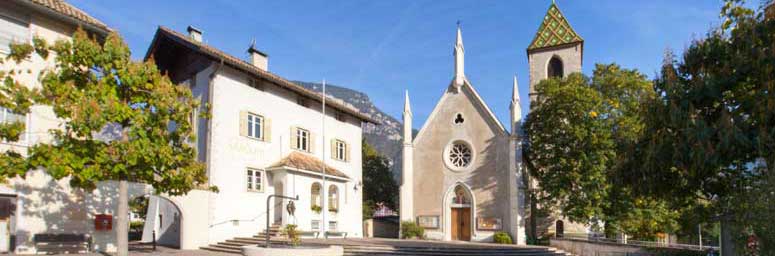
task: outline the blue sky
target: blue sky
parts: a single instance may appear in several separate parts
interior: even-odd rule
[[[149,0],[115,1],[71,0],[73,4],[118,30],[129,44],[135,58],[142,58],[159,24],[183,32],[189,24],[203,30],[205,42],[236,56],[246,58],[246,48],[255,37],[257,48],[270,55],[269,70],[288,79],[318,82],[324,79],[331,83],[367,93],[377,106],[398,119],[401,115],[404,90],[409,90],[415,119],[414,126],[420,128],[453,76],[453,47],[457,20],[461,20],[466,54],[466,75],[504,125],[508,123],[512,76],[518,75],[523,111],[527,114],[528,69],[526,51],[551,1],[547,0],[495,1],[397,1],[239,1],[223,0],[159,1]],[[711,27],[720,24],[719,12],[722,0],[556,0],[559,6],[574,28],[585,40],[583,73],[590,74],[596,63],[617,63],[627,68],[635,68],[652,78],[659,67],[664,50],[670,48],[680,53],[692,39],[701,38]]]

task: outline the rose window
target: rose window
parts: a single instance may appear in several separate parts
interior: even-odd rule
[[[472,153],[470,149],[466,144],[460,143],[455,143],[449,152],[449,162],[455,167],[460,168],[468,166],[470,164],[472,157]]]

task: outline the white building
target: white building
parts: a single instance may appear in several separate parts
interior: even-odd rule
[[[173,82],[188,84],[201,105],[210,107],[210,118],[195,118],[199,159],[205,163],[210,184],[218,187],[219,193],[196,190],[185,196],[173,197],[160,196],[151,198],[143,237],[143,241],[150,241],[154,230],[160,243],[178,245],[184,249],[192,249],[237,237],[249,237],[264,231],[267,219],[276,227],[294,223],[303,231],[334,231],[347,233],[347,237],[362,237],[361,143],[363,122],[374,122],[370,117],[339,101],[327,98],[324,116],[322,110],[322,94],[308,90],[268,71],[268,56],[252,46],[248,49],[249,61],[227,54],[203,42],[203,34],[197,28],[189,27],[187,36],[160,26],[146,56],[154,59],[161,70],[168,73]],[[274,194],[300,198],[295,203],[295,215],[291,217],[286,209],[289,200],[272,199],[272,206],[267,215],[267,197]]]
[[[96,215],[102,214],[109,215],[115,224],[116,194],[116,184],[112,182],[102,182],[91,192],[70,188],[69,179],[55,180],[40,170],[31,170],[24,179],[20,178],[10,179],[0,186],[0,252],[13,252],[23,254],[38,252],[34,242],[34,236],[42,234],[75,234],[91,236],[93,243],[92,249],[98,251],[115,251],[115,230],[95,230],[94,220]],[[0,56],[5,57],[10,52],[9,45],[13,43],[31,43],[34,37],[42,38],[51,43],[60,40],[71,40],[71,36],[79,26],[98,38],[104,38],[111,30],[108,26],[84,12],[61,0],[5,0],[0,2]],[[51,138],[48,130],[58,128],[62,120],[57,119],[50,106],[35,105],[27,115],[18,115],[0,107],[0,122],[24,121],[26,129],[18,142],[0,142],[0,151],[12,150],[24,154],[31,145],[50,142]],[[30,87],[39,88],[38,74],[42,70],[53,67],[54,55],[44,59],[40,56],[34,54],[18,63],[11,61],[3,64],[2,70],[14,69],[23,71],[14,77]],[[129,193],[133,196],[145,194],[146,185],[131,184]]]

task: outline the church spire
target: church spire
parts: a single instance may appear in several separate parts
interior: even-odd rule
[[[405,92],[405,99],[404,110],[404,114],[411,114],[410,102],[409,98],[408,91],[407,89]]]
[[[457,35],[455,47],[454,51],[455,61],[455,84],[458,88],[463,85],[465,79],[464,70],[464,50],[460,23],[458,20],[457,27]]]
[[[519,95],[518,84],[516,74],[513,79],[513,89],[510,109],[511,111],[511,127],[512,135],[518,136],[520,132],[521,121],[522,115]]]

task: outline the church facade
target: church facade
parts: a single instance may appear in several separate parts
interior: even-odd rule
[[[454,77],[442,94],[441,98],[416,136],[412,136],[412,123],[413,119],[408,92],[405,97],[403,144],[403,168],[400,201],[401,221],[412,221],[425,228],[427,238],[441,240],[478,241],[492,241],[496,231],[510,234],[515,244],[526,244],[526,229],[527,189],[530,184],[522,159],[522,145],[523,135],[521,130],[522,114],[516,76],[512,85],[509,128],[502,124],[478,94],[472,82],[466,78],[464,70],[464,48],[461,31],[458,26],[454,55]],[[581,71],[583,48],[583,39],[574,31],[556,5],[552,3],[535,37],[527,49],[530,71],[530,101],[537,100],[534,87],[542,80]],[[545,225],[537,228],[544,231],[555,226]],[[554,220],[541,220],[548,223]]]

